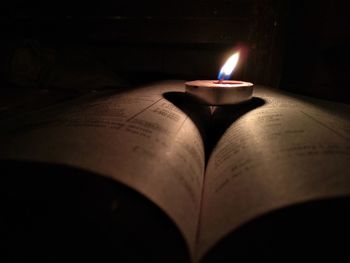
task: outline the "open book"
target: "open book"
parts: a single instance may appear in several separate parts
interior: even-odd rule
[[[185,94],[183,81],[166,81],[130,90],[107,93],[97,93],[2,121],[0,157],[8,175],[19,167],[18,162],[39,163],[56,168],[49,170],[57,176],[57,168],[62,166],[86,172],[86,177],[96,174],[122,185],[162,211],[169,222],[153,222],[152,227],[173,226],[180,241],[176,243],[166,236],[160,241],[167,257],[163,262],[215,262],[240,256],[249,258],[255,255],[243,254],[240,244],[248,245],[249,239],[243,239],[244,228],[256,219],[288,207],[294,212],[297,204],[308,204],[318,200],[340,200],[350,194],[350,106],[298,96],[256,85],[253,100],[236,106],[212,107],[198,104]],[[137,250],[136,243],[128,243],[132,256],[144,253]],[[148,216],[146,212],[129,221],[146,221]],[[145,243],[153,244],[155,236],[150,229]],[[29,175],[22,169],[22,179],[30,182]],[[70,184],[70,180],[60,184],[62,190]],[[45,169],[46,175],[42,180],[49,180],[51,175]],[[131,233],[138,241],[142,233]],[[51,253],[59,253],[65,249],[62,243],[61,249]],[[287,224],[279,229],[293,227]],[[311,216],[304,207],[306,217]],[[153,252],[162,250],[154,246]],[[110,205],[118,208],[118,202]],[[58,227],[46,225],[47,229]],[[265,227],[265,232],[256,233],[270,233]],[[47,188],[54,187],[53,182]],[[95,242],[113,242],[103,240]]]

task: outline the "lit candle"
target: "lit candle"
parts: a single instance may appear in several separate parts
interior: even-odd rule
[[[235,104],[247,101],[251,99],[253,91],[253,84],[249,82],[240,81],[232,80],[228,80],[230,77],[238,62],[239,58],[239,51],[229,58],[221,69],[218,76],[218,80],[198,80],[185,83],[186,87],[186,92],[194,96],[201,102],[210,105],[224,105]]]

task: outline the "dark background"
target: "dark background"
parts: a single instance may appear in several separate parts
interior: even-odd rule
[[[81,3],[70,1],[18,1],[1,2],[1,32],[3,40],[1,44],[1,70],[3,80],[18,86],[39,86],[49,88],[56,86],[69,87],[81,83],[73,72],[80,71],[83,77],[85,71],[106,75],[114,74],[132,84],[136,84],[152,80],[171,78],[184,79],[213,79],[226,58],[237,45],[245,46],[248,52],[247,60],[242,62],[232,78],[247,80],[256,83],[290,90],[301,93],[339,101],[349,102],[347,78],[350,72],[349,66],[350,20],[346,2],[328,0],[314,1],[235,0],[123,1],[88,1]],[[60,84],[52,79],[66,79]]]

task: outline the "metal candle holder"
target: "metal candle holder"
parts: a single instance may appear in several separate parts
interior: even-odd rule
[[[186,92],[197,99],[201,103],[209,105],[229,105],[236,104],[248,101],[252,98],[254,84],[248,82],[229,80],[220,81],[206,80],[197,80],[184,83],[186,87]]]

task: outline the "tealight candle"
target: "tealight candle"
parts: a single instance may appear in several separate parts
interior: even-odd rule
[[[218,76],[218,80],[199,80],[187,82],[185,83],[186,87],[186,92],[197,98],[201,102],[210,105],[226,105],[235,104],[247,101],[252,98],[253,88],[253,84],[249,82],[240,81],[232,80],[226,80],[229,78],[237,64],[239,59],[239,53],[237,52],[229,58],[221,69]]]

